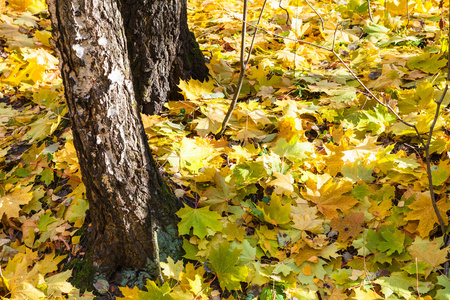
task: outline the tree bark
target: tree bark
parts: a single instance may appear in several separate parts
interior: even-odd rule
[[[157,167],[151,155],[140,117],[133,87],[122,20],[120,13],[115,0],[48,0],[57,53],[60,61],[60,67],[65,88],[65,94],[71,120],[74,142],[90,207],[90,214],[92,221],[91,231],[88,236],[88,244],[92,252],[94,265],[107,275],[111,275],[117,270],[123,268],[141,269],[155,266],[157,248],[152,239],[154,230],[158,229],[158,242],[162,255],[176,257],[180,248],[180,242],[177,237],[175,212],[178,208],[177,200],[161,178]]]
[[[129,56],[137,102],[138,102],[142,112],[149,114],[155,114],[160,112],[166,100],[179,100],[183,99],[177,86],[180,78],[184,80],[191,78],[203,81],[207,78],[208,72],[203,55],[198,46],[194,34],[189,31],[187,23],[186,0],[120,0],[122,13],[128,45]]]

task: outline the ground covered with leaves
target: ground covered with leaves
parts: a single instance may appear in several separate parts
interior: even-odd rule
[[[295,41],[301,40],[328,48],[335,46],[335,50],[368,88],[406,122],[415,124],[422,138],[426,139],[446,83],[448,44],[448,3],[416,0],[371,3],[373,23],[368,15],[368,2],[355,0],[311,2],[324,21],[304,2],[268,2],[263,12],[239,101],[223,138],[217,140],[213,137],[220,129],[238,80],[242,5],[240,1],[192,1],[187,3],[190,25],[209,60],[211,80],[203,83],[191,80],[179,84],[186,101],[169,101],[162,116],[142,116],[150,146],[162,172],[176,195],[187,204],[177,213],[186,260],[161,263],[165,284],[148,281],[145,287],[120,287],[125,299],[342,299],[450,299],[450,281],[445,272],[448,251],[431,202],[423,148],[415,132],[370,97],[330,51]],[[87,274],[74,274],[85,253],[82,240],[88,206],[73,143],[57,60],[49,42],[51,28],[44,0],[9,0],[0,2],[0,64],[1,68],[0,131],[0,299],[92,299],[95,295],[115,293],[116,286]],[[430,146],[433,184],[439,211],[448,226],[450,159],[450,126],[447,94],[440,109]],[[249,3],[247,46],[251,41],[263,2],[259,0]],[[92,280],[94,284],[86,289],[82,284]]]

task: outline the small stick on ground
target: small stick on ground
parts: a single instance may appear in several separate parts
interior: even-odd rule
[[[236,106],[245,75],[245,70],[249,63],[255,40],[259,27],[255,25],[255,30],[250,46],[248,55],[245,61],[245,42],[247,22],[247,18],[248,0],[244,0],[243,19],[242,31],[241,44],[240,69],[240,74],[237,87],[230,105],[226,115],[222,123],[221,131],[216,135],[216,139],[220,139],[223,135],[232,113]],[[265,0],[260,13],[257,23],[259,25],[264,11],[267,0]]]
[[[368,4],[368,11],[369,17],[371,21],[371,22],[375,22],[373,20],[371,8],[371,4],[370,0],[367,0]]]

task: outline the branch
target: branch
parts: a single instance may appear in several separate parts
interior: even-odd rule
[[[374,23],[371,10],[371,3],[370,1],[372,0],[367,0],[368,4],[368,9],[369,17],[372,23]]]
[[[372,98],[376,100],[379,104],[387,108],[390,112],[394,114],[397,119],[404,124],[414,129],[419,140],[424,147],[426,153],[426,157],[427,173],[429,185],[430,193],[430,197],[432,201],[433,208],[438,219],[439,224],[443,235],[447,235],[446,234],[445,224],[438,208],[433,189],[433,184],[431,170],[431,165],[429,149],[430,144],[435,125],[437,121],[439,114],[440,107],[446,94],[448,90],[448,83],[446,86],[443,94],[441,98],[437,103],[436,111],[434,119],[429,132],[427,143],[425,144],[423,139],[416,126],[405,121],[393,110],[393,108],[383,102],[379,99],[367,88],[342,59],[335,51],[334,49],[337,31],[340,25],[339,23],[335,30],[332,49],[333,53],[340,61],[350,73],[361,85],[369,94]],[[449,82],[450,66],[449,62],[448,67],[447,82]],[[450,61],[450,53],[449,51],[449,60]]]
[[[244,62],[245,56],[245,40],[246,34],[247,14],[248,0],[244,0],[243,16],[243,20],[241,38],[241,44],[240,67],[240,74],[237,87],[234,95],[226,115],[223,121],[221,130],[216,136],[217,140],[221,138],[225,132],[227,123],[228,123],[232,113],[236,106],[240,91],[242,87],[245,71],[246,63]],[[247,55],[249,56],[252,54],[250,53]],[[261,13],[262,15],[262,10]],[[256,30],[255,33],[256,35]]]
[[[244,0],[242,32],[241,41],[240,71],[240,75],[238,80],[238,84],[234,95],[222,124],[220,132],[216,136],[216,140],[220,139],[223,135],[232,113],[236,106],[245,75],[245,70],[248,65],[255,40],[259,27],[256,26],[250,46],[248,55],[245,61],[245,42],[247,22],[247,16],[248,0]],[[258,26],[262,17],[267,0],[265,0],[260,13],[257,23]]]
[[[322,17],[316,9],[312,6],[308,0],[305,0],[305,1],[308,5],[316,14],[320,19],[321,23],[322,31],[324,30],[324,21]]]

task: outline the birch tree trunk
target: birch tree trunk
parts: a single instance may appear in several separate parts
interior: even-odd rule
[[[198,79],[202,81],[207,78],[208,73],[203,54],[199,49],[194,35],[189,31],[187,23],[186,0],[120,0],[122,13],[128,45],[129,55],[136,97],[142,111],[147,114],[159,113],[167,99],[180,101],[182,97],[177,86],[180,78],[185,80],[191,78]]]
[[[48,0],[57,52],[60,62],[60,67],[64,83],[66,99],[72,124],[73,137],[90,206],[90,214],[92,221],[92,229],[88,236],[88,246],[92,252],[94,265],[102,272],[109,275],[122,268],[140,269],[155,266],[158,248],[153,241],[153,232],[157,229],[159,246],[162,255],[176,257],[181,246],[177,236],[175,213],[177,209],[177,201],[162,179],[151,155],[140,117],[134,91],[121,15],[115,0]]]

